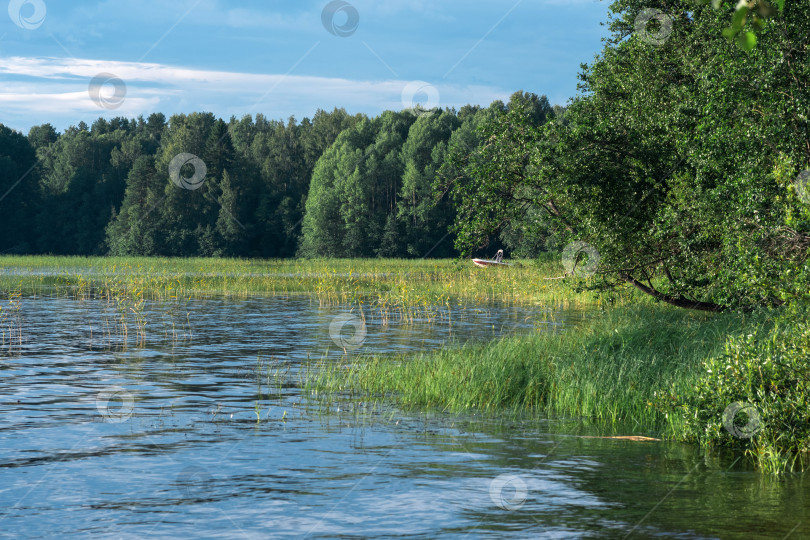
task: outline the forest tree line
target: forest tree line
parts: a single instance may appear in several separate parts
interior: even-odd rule
[[[457,213],[452,200],[434,192],[435,181],[450,155],[467,152],[483,143],[480,126],[518,105],[534,109],[539,123],[553,112],[546,98],[518,91],[508,103],[497,101],[487,108],[473,106],[451,109],[388,111],[376,117],[349,114],[344,110],[318,111],[312,119],[275,121],[260,115],[224,121],[207,112],[166,117],[158,112],[147,117],[99,119],[89,126],[82,122],[59,134],[49,123],[31,128],[27,136],[0,125],[0,253],[12,254],[285,257],[299,256],[364,257],[444,257],[457,255],[451,230]],[[197,156],[204,165],[204,180],[191,188],[172,180],[170,168],[179,154]],[[517,235],[503,235],[506,242],[523,255],[532,255],[544,246]],[[194,164],[185,164],[178,173],[182,180],[194,177]]]

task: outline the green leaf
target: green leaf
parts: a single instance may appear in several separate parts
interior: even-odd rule
[[[732,18],[732,27],[737,29],[741,29],[744,25],[746,19],[750,9],[746,6],[740,6],[735,12]]]
[[[738,46],[747,52],[750,52],[755,47],[757,42],[757,38],[755,32],[747,31],[739,34],[737,38],[737,42]]]

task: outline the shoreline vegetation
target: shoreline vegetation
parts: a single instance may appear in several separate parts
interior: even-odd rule
[[[465,261],[450,259],[271,259],[110,257],[0,256],[0,288],[24,294],[36,294],[46,291],[60,290],[69,295],[108,295],[112,292],[155,300],[192,298],[207,295],[245,296],[297,293],[312,293],[322,304],[371,302],[396,309],[406,309],[416,306],[468,302],[485,304],[495,302],[511,305],[538,305],[560,307],[594,307],[608,302],[621,304],[644,296],[630,290],[602,297],[591,295],[571,295],[570,286],[561,279],[548,279],[562,276],[565,271],[557,256],[546,254],[538,259],[517,261],[508,271],[482,272]]]
[[[798,319],[775,310],[746,313],[709,314],[684,310],[661,304],[598,308],[587,321],[568,330],[505,337],[491,342],[396,358],[370,356],[355,358],[350,364],[323,363],[315,367],[307,376],[307,389],[316,394],[336,394],[393,399],[405,407],[437,408],[452,412],[479,411],[497,414],[512,411],[580,418],[608,428],[632,426],[632,434],[698,444],[708,452],[727,446],[747,457],[763,472],[778,473],[804,471],[810,463],[810,408],[807,400],[810,372],[805,359],[810,355],[810,331],[806,312]]]
[[[519,261],[509,269],[476,269],[468,261],[448,260],[346,259],[282,260],[114,258],[0,256],[0,320],[0,326],[23,296],[57,294],[77,299],[108,298],[129,310],[147,300],[174,302],[220,295],[239,297],[308,293],[322,305],[348,304],[360,312],[380,310],[404,322],[428,312],[435,306],[498,303],[588,310],[588,319],[574,327],[507,337],[490,342],[396,357],[364,356],[362,348],[339,362],[314,362],[302,377],[305,388],[314,395],[350,395],[391,400],[404,406],[504,414],[510,411],[578,417],[606,425],[635,424],[634,434],[654,435],[671,440],[699,443],[703,448],[730,447],[748,456],[762,471],[776,473],[806,469],[810,444],[810,367],[810,314],[796,307],[745,312],[709,313],[679,309],[657,302],[631,288],[598,295],[585,291],[588,282],[573,278],[555,279],[564,273],[558,257],[548,253],[539,259]]]

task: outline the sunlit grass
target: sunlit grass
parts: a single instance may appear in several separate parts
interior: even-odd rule
[[[685,387],[699,375],[702,360],[723,350],[725,336],[753,324],[750,317],[734,314],[707,314],[663,306],[634,306],[596,311],[583,324],[558,331],[506,337],[489,343],[396,358],[384,357],[358,357],[347,363],[325,363],[310,370],[306,383],[312,393],[341,393],[394,399],[406,406],[439,408],[453,411],[517,409],[587,418],[608,423],[627,422],[662,431],[669,421],[664,412],[654,406],[656,392]]]
[[[575,294],[563,280],[549,279],[563,274],[562,264],[553,256],[539,260],[518,261],[510,268],[477,268],[467,261],[445,260],[360,259],[290,260],[124,258],[53,257],[47,256],[14,257],[0,257],[0,288],[19,290],[25,295],[64,290],[75,296],[128,296],[134,298],[163,299],[186,298],[208,295],[242,296],[311,293],[323,304],[368,303],[394,310],[402,310],[421,306],[449,305],[455,302],[500,303],[509,305],[528,304],[564,307],[570,305],[599,305],[602,301],[592,293]]]
[[[577,293],[559,277],[564,271],[558,256],[550,255],[542,259],[517,261],[509,268],[477,268],[468,261],[448,260],[354,259],[290,260],[65,257],[45,256],[0,256],[0,303],[22,297],[41,295],[58,296],[71,299],[100,301],[112,315],[102,331],[108,335],[108,341],[145,346],[147,331],[160,333],[165,320],[170,322],[172,336],[178,324],[185,327],[183,316],[170,306],[183,306],[191,300],[216,296],[237,297],[307,294],[318,306],[345,306],[365,320],[369,317],[382,325],[448,322],[456,309],[471,306],[539,306],[550,309],[584,309],[603,305],[603,300],[593,293]],[[3,343],[10,343],[12,331],[19,338],[20,328],[11,317],[0,315]],[[621,303],[636,295],[631,290],[612,298]],[[155,305],[171,312],[169,317],[155,316]],[[191,332],[183,328],[182,336]]]

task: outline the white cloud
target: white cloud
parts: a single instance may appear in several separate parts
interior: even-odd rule
[[[5,110],[17,109],[24,111],[61,115],[71,111],[77,113],[97,111],[95,104],[89,101],[88,91],[80,92],[42,93],[17,91],[0,93],[0,109]],[[120,107],[114,110],[117,116],[136,116],[143,113],[143,111],[154,110],[161,100],[156,97],[141,97],[126,99]],[[94,116],[102,116],[100,112]]]
[[[162,64],[47,57],[12,57],[0,60],[0,72],[7,80],[0,92],[0,109],[6,116],[14,109],[16,117],[26,113],[37,119],[45,113],[92,118],[115,115],[133,116],[158,111],[168,113],[207,110],[225,116],[262,112],[270,116],[279,117],[311,115],[318,108],[346,107],[349,111],[376,113],[384,109],[402,109],[402,92],[411,81],[399,80],[355,80],[302,75],[264,74],[203,70]],[[487,104],[496,99],[507,99],[509,93],[496,88],[472,85],[466,86],[437,84],[440,106],[459,106],[469,103]],[[123,80],[127,87],[126,99],[118,109],[108,111],[98,107],[90,98],[88,91],[90,80],[100,73],[109,73]]]

